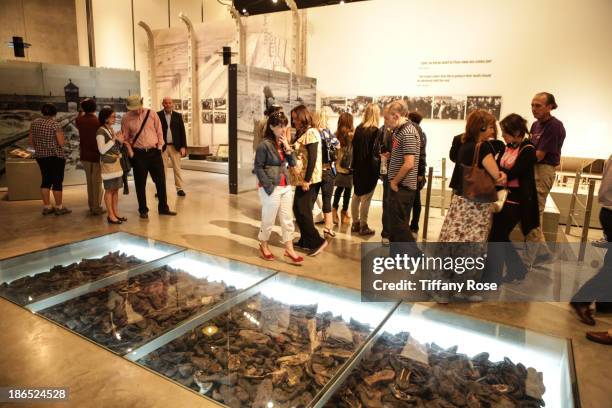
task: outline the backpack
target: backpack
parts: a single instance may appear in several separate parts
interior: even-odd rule
[[[349,144],[341,149],[343,149],[343,155],[340,164],[341,167],[348,170],[352,170],[353,156],[353,149],[352,144]]]
[[[329,130],[325,129],[319,131],[321,137],[322,149],[322,163],[333,163],[337,160],[337,156],[338,156],[336,147],[333,144],[329,143],[330,138],[329,135]]]

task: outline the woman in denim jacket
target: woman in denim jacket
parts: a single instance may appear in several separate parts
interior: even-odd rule
[[[262,206],[261,226],[258,236],[260,242],[259,249],[262,257],[266,260],[274,260],[274,256],[269,248],[268,241],[278,213],[282,231],[282,241],[285,245],[284,257],[292,263],[301,263],[304,259],[295,253],[293,246],[293,236],[294,230],[292,206],[293,202],[293,192],[289,180],[289,167],[294,167],[296,163],[294,152],[286,138],[286,131],[288,120],[284,113],[279,111],[274,113],[269,117],[263,139],[256,149],[254,168],[258,181],[258,191]]]

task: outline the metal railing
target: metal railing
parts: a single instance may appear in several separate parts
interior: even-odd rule
[[[427,237],[429,218],[430,207],[431,205],[433,177],[433,167],[428,167],[427,184],[425,204],[423,229],[422,232],[422,237],[424,241],[427,241]],[[441,173],[441,181],[440,194],[433,197],[440,197],[440,212],[442,217],[445,217],[446,205],[446,158],[442,158]]]
[[[584,210],[584,218],[582,224],[582,230],[580,236],[581,237],[580,241],[581,243],[578,258],[579,261],[583,261],[585,253],[592,210],[595,186],[595,179],[590,179],[588,183],[589,186],[586,204],[578,197],[578,191],[582,176],[582,170],[578,169],[575,176],[573,190],[570,201],[570,204],[565,229],[565,234],[571,235],[571,229],[574,224],[580,226],[579,220],[576,217],[576,205],[577,205]]]

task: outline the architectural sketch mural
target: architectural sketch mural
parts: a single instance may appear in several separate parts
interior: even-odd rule
[[[67,184],[84,182],[84,174],[76,170],[81,168],[79,156],[79,135],[74,123],[78,113],[78,105],[82,99],[90,97],[96,100],[99,109],[108,105],[117,111],[119,122],[122,112],[126,111],[125,103],[127,95],[140,93],[140,80],[138,71],[34,63],[15,61],[7,61],[0,65],[0,172],[4,171],[4,155],[6,150],[12,150],[16,147],[29,148],[28,135],[31,121],[41,116],[40,109],[44,103],[53,103],[58,110],[57,119],[62,125],[66,138],[65,152],[67,159],[65,177]]]
[[[273,103],[281,105],[286,113],[290,112],[292,108],[301,104],[305,105],[313,112],[316,108],[316,79],[307,77],[295,76],[286,73],[273,71],[265,69],[237,65],[237,123],[238,157],[238,191],[247,191],[256,188],[256,180],[252,172],[254,156],[253,145],[253,131],[255,126],[263,117],[263,113],[267,106]]]

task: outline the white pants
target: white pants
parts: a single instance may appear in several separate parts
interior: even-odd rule
[[[262,206],[262,214],[260,231],[257,238],[261,241],[268,241],[278,213],[282,232],[282,242],[284,243],[293,239],[294,230],[293,217],[293,192],[291,186],[277,186],[271,195],[268,195],[262,187],[258,189],[260,199]]]

